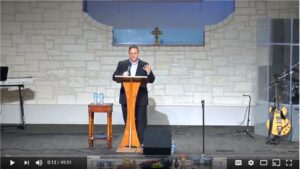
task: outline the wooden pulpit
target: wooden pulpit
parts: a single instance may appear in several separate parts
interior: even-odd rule
[[[139,88],[142,82],[143,83],[147,83],[147,76],[119,76],[115,76],[116,81],[123,84],[125,91],[127,103],[127,116],[125,130],[120,144],[117,150],[117,152],[140,152],[141,150],[141,145],[139,141],[135,122],[135,114],[136,100]]]

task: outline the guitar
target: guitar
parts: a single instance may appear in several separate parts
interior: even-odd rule
[[[275,82],[275,106],[269,108],[270,116],[268,117],[270,117],[267,122],[266,125],[269,131],[269,137],[271,132],[273,136],[282,136],[286,135],[290,132],[291,128],[291,124],[286,115],[288,111],[286,107],[280,107],[279,101],[278,90],[278,77],[276,76],[274,76]]]

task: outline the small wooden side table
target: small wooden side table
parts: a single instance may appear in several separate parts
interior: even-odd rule
[[[90,104],[88,105],[89,121],[88,136],[89,146],[90,150],[93,146],[93,143],[95,139],[106,139],[108,148],[111,148],[112,138],[112,119],[113,103],[107,103],[103,104]],[[95,137],[94,134],[94,113],[107,113],[107,133],[106,137],[102,138]]]

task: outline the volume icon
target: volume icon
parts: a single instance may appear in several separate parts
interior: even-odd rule
[[[34,163],[37,164],[35,165],[42,166],[43,162],[42,160],[38,160]]]

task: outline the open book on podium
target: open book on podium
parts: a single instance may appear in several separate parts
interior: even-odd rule
[[[139,141],[135,122],[135,110],[136,100],[139,88],[142,83],[148,83],[147,76],[121,76],[115,75],[115,79],[118,83],[122,83],[124,87],[126,96],[127,104],[127,116],[125,130],[120,144],[117,150],[117,152],[136,152],[140,153],[142,152],[141,145]]]

